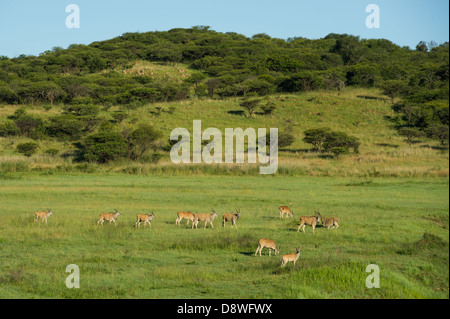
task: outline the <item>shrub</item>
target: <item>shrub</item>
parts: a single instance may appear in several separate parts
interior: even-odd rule
[[[97,115],[100,111],[99,107],[95,105],[91,104],[76,104],[74,105],[67,105],[63,107],[63,111],[67,114],[71,114],[77,116],[93,116]]]
[[[335,147],[331,149],[331,151],[334,155],[337,159],[338,158],[342,155],[344,154],[348,154],[348,148],[342,147]]]
[[[267,115],[272,114],[276,107],[274,103],[272,102],[268,102],[268,103],[262,106],[261,105],[261,110],[262,108],[264,114]]]
[[[327,136],[324,142],[324,151],[330,151],[334,153],[333,149],[338,148],[343,148],[336,151],[339,155],[344,153],[348,153],[352,147],[354,153],[359,153],[359,147],[360,143],[358,139],[354,136],[350,136],[343,132],[330,132]]]
[[[431,138],[438,139],[441,143],[441,145],[448,145],[449,141],[449,127],[445,125],[433,125],[427,129],[427,135]],[[1,132],[1,127],[0,130]]]
[[[128,115],[127,114],[125,111],[118,111],[114,113],[113,112],[112,116],[114,120],[118,123],[120,123],[125,119],[126,119]]]
[[[20,133],[20,131],[15,122],[11,120],[7,120],[5,121],[0,123],[0,136],[4,137],[9,136],[19,135]]]
[[[101,131],[88,137],[87,137],[84,143],[84,160],[92,162],[104,163],[126,156],[127,152],[127,144],[125,140],[121,134],[115,132],[105,131]]]
[[[19,153],[23,154],[28,157],[32,156],[37,150],[39,146],[37,143],[33,142],[29,142],[25,143],[17,144],[16,149]]]
[[[52,137],[55,137],[62,140],[75,140],[80,138],[82,131],[84,127],[84,123],[79,117],[69,114],[63,114],[51,118],[47,126],[47,134]]]
[[[42,131],[43,125],[44,127],[44,123],[43,119],[37,116],[26,114],[22,114],[14,120],[22,135],[27,136],[33,136],[34,131]],[[16,112],[19,111],[18,109]]]
[[[345,134],[347,133],[341,132],[332,131],[328,128],[319,128],[317,129],[311,129],[304,132],[305,136],[303,140],[308,143],[312,144],[316,150],[320,152],[324,151],[329,152],[333,152],[337,157],[342,154],[347,153],[352,149],[354,153],[358,153],[360,144],[359,140],[356,137]]]
[[[284,148],[290,146],[295,141],[295,137],[292,134],[288,133],[280,133],[278,137],[278,147],[280,148]]]

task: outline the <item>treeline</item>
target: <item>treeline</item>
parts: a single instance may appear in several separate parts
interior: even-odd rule
[[[187,99],[191,95],[217,97],[263,95],[279,92],[296,92],[323,89],[342,90],[345,86],[380,87],[402,86],[402,91],[387,92],[394,97],[404,94],[433,89],[439,95],[448,95],[448,43],[440,45],[419,43],[416,50],[398,46],[386,39],[365,39],[345,34],[330,34],[323,39],[311,40],[299,37],[285,40],[271,37],[265,34],[257,34],[250,38],[236,33],[218,33],[202,25],[188,29],[174,29],[162,32],[128,33],[114,39],[92,43],[88,45],[71,45],[67,50],[56,47],[37,56],[21,56],[11,59],[4,57],[0,59],[0,102],[12,104],[56,103],[74,104],[81,103],[134,105],[144,103]],[[178,83],[153,78],[149,76],[130,76],[114,70],[131,67],[136,60],[144,60],[170,64],[183,63],[196,70],[191,76]]]

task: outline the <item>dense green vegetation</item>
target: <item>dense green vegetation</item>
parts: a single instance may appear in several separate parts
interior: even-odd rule
[[[323,39],[313,40],[302,38],[279,39],[260,34],[248,38],[240,34],[215,32],[207,27],[194,27],[190,29],[174,29],[162,32],[128,33],[110,40],[95,42],[89,45],[72,45],[66,50],[57,47],[38,56],[22,56],[13,59],[3,58],[0,62],[0,101],[7,103],[50,103],[61,102],[74,104],[91,102],[98,104],[133,104],[184,99],[189,97],[191,87],[195,87],[195,93],[200,96],[208,94],[212,97],[243,96],[250,94],[264,95],[276,92],[295,92],[322,89],[342,89],[346,86],[383,87],[392,98],[408,93],[414,95],[413,100],[445,99],[448,94],[448,43],[433,47],[430,51],[421,47],[414,51],[404,47],[400,47],[385,39],[365,39],[345,34],[330,34]],[[181,62],[196,71],[176,83],[172,81],[155,80],[151,74],[133,74],[129,75],[119,70],[128,69],[138,60],[157,61],[174,65]]]
[[[448,148],[449,130],[449,54],[448,43],[428,46],[423,42],[414,50],[398,46],[386,39],[368,40],[345,34],[330,34],[323,39],[309,40],[304,38],[276,39],[260,33],[250,38],[234,33],[218,33],[202,25],[188,29],[174,29],[162,32],[128,33],[110,40],[95,42],[89,45],[72,45],[67,49],[55,48],[38,56],[22,56],[12,59],[5,58],[0,59],[0,103],[25,106],[14,109],[14,113],[0,119],[0,137],[20,136],[43,141],[50,139],[75,145],[77,150],[72,157],[78,161],[93,161],[103,163],[122,158],[134,161],[151,156],[161,158],[160,152],[167,150],[167,140],[161,136],[161,123],[152,123],[153,128],[146,127],[147,135],[142,135],[143,126],[137,128],[129,117],[130,113],[149,104],[188,100],[240,98],[239,106],[247,112],[250,118],[273,115],[278,109],[270,96],[289,93],[330,92],[342,92],[350,88],[377,89],[391,99],[396,114],[386,115],[386,120],[404,136],[410,145],[419,137],[438,140],[442,148]],[[352,149],[357,152],[360,142],[355,136],[344,137],[350,132],[339,132],[340,137],[335,135],[332,145],[330,135],[323,150],[338,157]],[[283,147],[287,147],[300,137],[291,135],[288,124],[283,133]],[[171,114],[180,109],[172,107],[157,106],[150,112],[159,117],[164,112]],[[29,106],[45,110],[44,114],[28,111]],[[61,111],[47,115],[53,108]],[[145,138],[150,138],[150,145],[146,145]],[[159,151],[149,156],[150,151]]]

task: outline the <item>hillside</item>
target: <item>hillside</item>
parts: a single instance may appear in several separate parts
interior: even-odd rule
[[[126,110],[126,118],[115,128],[136,127],[142,123],[150,124],[162,132],[163,139],[161,143],[166,144],[173,128],[182,127],[192,132],[192,120],[202,120],[202,130],[214,126],[223,132],[228,127],[245,129],[249,127],[262,128],[278,127],[281,132],[288,132],[295,137],[295,143],[279,151],[279,173],[283,174],[328,176],[332,175],[351,176],[448,176],[448,150],[442,149],[437,141],[429,139],[421,139],[411,146],[397,132],[388,118],[395,115],[390,101],[376,90],[356,89],[348,89],[343,92],[314,92],[298,94],[286,94],[266,96],[267,100],[275,103],[275,111],[269,115],[259,114],[252,118],[245,114],[237,99],[213,100],[209,99],[149,104],[133,110]],[[34,140],[26,137],[0,137],[1,153],[0,164],[3,170],[9,171],[34,169],[41,170],[85,170],[86,167],[75,160],[76,143],[49,138],[39,140],[39,148],[35,155],[28,158],[16,152],[17,144]],[[328,127],[357,136],[361,143],[359,154],[350,154],[338,160],[326,155],[314,152],[311,145],[303,141],[303,131],[318,127]],[[192,165],[176,165],[171,163],[168,151],[159,149],[157,153],[161,157],[155,162],[151,155],[139,161],[118,160],[102,166],[90,165],[88,171],[104,171],[138,173],[160,172],[165,167],[168,172],[177,171],[181,167],[193,169]],[[209,167],[197,165],[198,173],[223,173],[252,174],[256,172],[255,165],[222,164]],[[27,113],[47,119],[59,115],[62,111],[62,106],[55,106],[47,112],[41,108],[27,108]],[[114,122],[113,115],[121,109],[119,105],[101,111],[98,116],[104,120]],[[8,105],[0,109],[0,113],[3,118],[13,115],[20,107]],[[56,149],[58,154],[48,154],[49,149]]]
[[[368,40],[345,34],[331,34],[322,39],[312,40],[302,38],[276,39],[261,33],[250,38],[234,33],[218,33],[205,26],[161,32],[128,33],[116,38],[86,45],[71,45],[68,49],[54,48],[38,56],[22,56],[14,59],[0,58],[0,152],[2,169],[6,171],[27,170],[99,170],[147,173],[166,169],[171,171],[168,140],[173,128],[182,127],[192,131],[192,120],[202,120],[202,128],[215,127],[223,131],[227,127],[277,128],[291,140],[280,152],[280,174],[341,175],[448,176],[449,74],[448,43],[433,47],[420,45],[414,50],[400,47],[385,39]],[[304,142],[305,130],[327,127],[334,132],[342,132],[357,140],[360,152],[349,152],[348,146],[337,145],[323,152]],[[187,169],[224,173],[254,173],[254,166],[231,165],[204,169],[198,165]],[[245,103],[257,105],[253,111],[244,109]],[[154,143],[145,143],[145,139],[154,139]]]

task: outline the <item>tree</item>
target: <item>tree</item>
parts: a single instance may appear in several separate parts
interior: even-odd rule
[[[426,52],[428,51],[428,47],[426,42],[425,41],[421,41],[417,44],[416,49],[416,51],[422,52]]]
[[[102,130],[95,134],[88,136],[84,142],[84,159],[87,161],[102,163],[106,163],[112,160],[114,160],[125,156],[127,152],[127,145],[125,140],[122,135],[113,131],[113,132]]]
[[[359,37],[345,34],[339,35],[334,46],[331,51],[332,53],[336,53],[340,55],[345,65],[351,65],[355,64],[361,60],[366,50],[364,46],[361,43]]]
[[[220,86],[221,82],[221,80],[216,78],[211,78],[213,79],[210,79],[205,83],[208,88],[209,95],[212,100],[214,97],[214,93],[216,89]]]
[[[35,115],[25,114],[22,115],[14,119],[14,121],[19,129],[22,135],[25,136],[31,137],[34,131],[38,130],[43,128],[44,124],[44,123],[43,119]]]
[[[202,97],[206,97],[208,94],[208,88],[205,84],[201,83],[195,87],[194,91],[197,96],[197,97],[201,98]]]
[[[291,145],[295,142],[295,137],[291,134],[286,132],[282,132],[278,137],[278,146],[281,150],[281,148],[285,148]],[[270,132],[267,137],[267,141],[270,141]]]
[[[249,116],[253,116],[256,109],[261,101],[260,99],[246,99],[240,103],[240,106],[247,110],[249,114]]]
[[[46,128],[46,131],[49,136],[57,138],[61,140],[75,140],[80,138],[85,125],[84,121],[79,117],[75,116],[71,114],[62,114],[50,118]]]
[[[63,107],[63,109],[64,113],[73,115],[78,116],[93,116],[97,115],[100,111],[99,107],[95,105],[91,104],[76,104],[74,105],[67,105]]]
[[[404,127],[400,129],[399,130],[399,134],[402,136],[406,137],[408,143],[411,148],[412,144],[416,138],[422,137],[424,135],[423,132],[416,128],[412,127]]]
[[[151,149],[155,150],[157,145],[157,141],[162,137],[162,133],[154,128],[148,124],[140,124],[137,129],[133,131],[129,137],[130,147],[131,145],[131,151],[130,155],[132,160],[139,160],[145,152]]]
[[[407,84],[403,81],[399,80],[388,80],[383,82],[380,86],[383,91],[383,95],[384,94],[390,97],[393,104],[394,104],[395,100],[396,97],[401,96],[406,92],[408,88]]]
[[[189,78],[185,80],[185,82],[194,84],[195,86],[196,89],[198,85],[198,84],[203,81],[206,77],[206,76],[204,73],[200,72],[193,72]]]
[[[318,72],[312,71],[303,71],[295,74],[283,80],[278,86],[278,90],[286,92],[290,92],[309,91],[319,89],[323,87],[324,83],[324,79],[320,76]]]
[[[442,146],[443,145],[448,145],[449,141],[449,126],[443,125],[432,125],[427,129],[427,133],[428,137],[439,140]]]
[[[360,143],[358,139],[343,132],[334,131],[327,134],[326,138],[323,144],[324,150],[333,152],[337,156],[348,153],[351,148],[356,155],[359,151]]]
[[[20,131],[15,122],[11,120],[6,120],[2,122],[0,122],[0,136],[3,137],[18,135],[20,134]]]
[[[323,144],[326,140],[329,133],[330,135],[331,129],[329,128],[318,128],[316,129],[311,129],[304,132],[305,137],[303,139],[305,142],[313,145],[315,150],[319,152],[322,152],[323,148]]]

